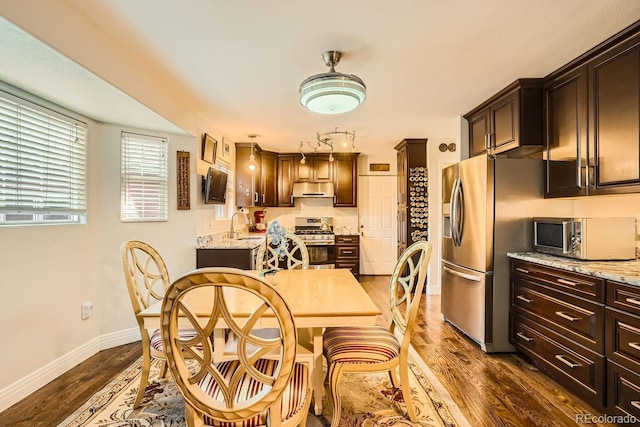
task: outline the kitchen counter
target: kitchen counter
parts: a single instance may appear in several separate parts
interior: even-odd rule
[[[254,249],[260,246],[265,240],[265,233],[252,233],[248,234],[244,234],[235,239],[213,239],[212,236],[199,236],[196,245],[196,249]]]
[[[512,258],[575,272],[611,280],[640,287],[640,261],[636,260],[624,261],[585,261],[535,252],[509,252],[506,256]]]

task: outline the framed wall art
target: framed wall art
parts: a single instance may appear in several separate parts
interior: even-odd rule
[[[221,153],[223,158],[227,158],[227,160],[230,156],[230,144],[228,139],[223,137],[222,142],[222,148]]]
[[[202,146],[202,160],[212,164],[216,162],[217,144],[217,140],[205,133],[203,137]]]
[[[176,165],[177,164],[176,170],[177,180],[177,210],[190,210],[190,173],[189,169],[190,157],[190,153],[185,151],[177,151]]]

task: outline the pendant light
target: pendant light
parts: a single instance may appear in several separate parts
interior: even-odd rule
[[[251,138],[251,153],[249,157],[249,162],[247,166],[248,169],[252,172],[256,170],[257,166],[255,159],[254,150],[255,138],[259,135],[253,134],[249,134],[248,137]]]
[[[303,106],[311,111],[322,114],[338,114],[350,111],[358,107],[366,99],[366,86],[362,79],[354,75],[340,73],[335,71],[335,67],[339,62],[342,55],[341,51],[325,51],[322,55],[326,65],[330,67],[329,72],[311,76],[302,82],[299,90],[300,98],[300,102]]]

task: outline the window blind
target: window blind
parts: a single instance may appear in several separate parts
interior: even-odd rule
[[[126,222],[153,221],[168,221],[168,139],[123,132],[121,144],[121,221]]]
[[[0,224],[63,222],[79,222],[82,215],[86,214],[86,124],[4,92],[0,92]]]

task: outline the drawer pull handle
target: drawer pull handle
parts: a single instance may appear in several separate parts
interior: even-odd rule
[[[527,298],[521,295],[517,295],[516,298],[524,302],[529,303],[533,302],[533,300]]]
[[[558,311],[554,313],[560,317],[573,322],[574,321],[576,321],[580,319],[579,317],[574,317],[561,311]]]
[[[640,351],[640,343],[634,342],[630,342],[628,345],[634,349]]]
[[[529,271],[523,268],[517,267],[516,266],[515,270],[522,273],[527,274],[529,273]]]
[[[640,300],[633,298],[628,298],[630,297],[626,298],[626,301],[631,303],[633,304],[640,305]]]
[[[563,279],[558,278],[557,281],[559,283],[571,286],[577,286],[577,283]]]
[[[571,368],[575,368],[580,366],[580,364],[574,363],[567,359],[566,356],[562,355],[555,355],[555,358]]]
[[[529,337],[528,337],[522,333],[521,332],[517,332],[516,335],[522,339],[528,342],[533,341],[533,338]]]
[[[351,254],[354,252],[352,251],[346,251],[346,250],[342,252],[345,254]]]
[[[638,409],[640,409],[640,401],[637,401],[635,400],[630,402],[632,406],[633,406]]]

